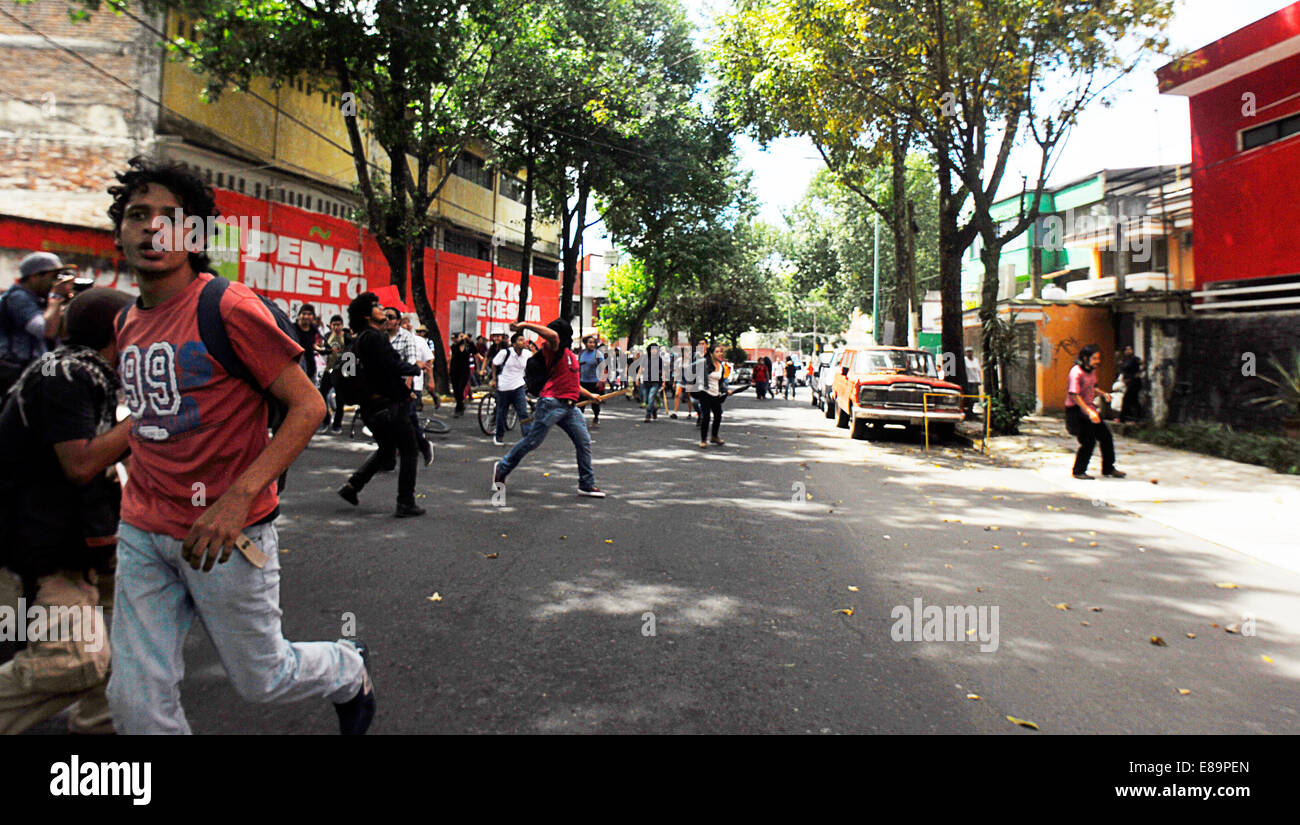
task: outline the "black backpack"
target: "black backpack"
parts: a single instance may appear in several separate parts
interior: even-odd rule
[[[366,329],[351,339],[342,352],[335,373],[334,386],[338,402],[347,405],[360,405],[368,396],[366,381],[364,375],[364,365],[357,350],[362,337],[374,330]]]
[[[526,361],[524,376],[527,394],[538,397],[549,379],[553,364],[547,364],[546,349],[541,349]],[[557,358],[564,358],[564,352],[556,352]]]

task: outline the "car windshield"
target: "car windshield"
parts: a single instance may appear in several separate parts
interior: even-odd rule
[[[934,356],[927,351],[896,350],[864,351],[864,358],[857,370],[861,372],[889,372],[938,378]]]

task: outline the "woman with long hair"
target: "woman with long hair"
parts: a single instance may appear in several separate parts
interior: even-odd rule
[[[727,380],[731,372],[731,366],[725,357],[725,348],[721,343],[713,345],[695,365],[695,388],[692,395],[699,404],[700,448],[706,448],[710,442],[721,447],[725,443],[719,436],[719,430],[722,413],[722,403],[728,393]]]
[[[1110,394],[1097,389],[1097,369],[1101,362],[1100,347],[1091,343],[1081,349],[1068,376],[1066,408],[1067,430],[1078,438],[1079,446],[1073,466],[1073,478],[1091,481],[1094,477],[1086,473],[1095,445],[1100,442],[1102,450],[1102,475],[1121,479],[1127,474],[1115,468],[1115,453],[1112,435],[1096,407],[1095,397],[1100,396],[1110,402]]]

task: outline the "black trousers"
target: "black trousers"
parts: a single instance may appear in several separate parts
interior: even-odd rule
[[[337,366],[335,369],[327,370],[322,377],[319,388],[323,399],[328,404],[328,395],[334,385],[338,372]],[[336,406],[333,415],[332,427],[341,428],[344,415],[344,405],[335,392],[335,402]],[[330,418],[327,409],[326,422]]]
[[[599,394],[598,388],[599,382],[585,382],[580,382],[580,386],[585,389],[594,394]],[[598,401],[591,405],[594,414],[593,421],[598,421],[601,410],[601,405]]]
[[[1081,407],[1075,405],[1066,408],[1067,424],[1068,429],[1075,434],[1080,446],[1077,451],[1073,469],[1075,475],[1086,473],[1096,444],[1100,443],[1102,454],[1102,473],[1109,473],[1115,469],[1115,452],[1112,436],[1104,420],[1095,424],[1086,416]]]
[[[456,413],[463,413],[465,406],[465,391],[471,376],[467,373],[457,373],[453,372],[450,377],[452,382],[456,405],[455,410]]]
[[[699,404],[699,412],[701,441],[707,441],[710,431],[713,438],[717,439],[722,415],[722,396],[714,396],[702,391],[691,393]]]
[[[1136,377],[1126,381],[1120,414],[1120,421],[1141,421],[1143,417],[1143,410],[1141,404],[1141,394],[1143,387],[1143,378]]]
[[[397,501],[399,505],[414,505],[414,491],[419,451],[416,431],[405,403],[390,403],[370,408],[363,407],[361,414],[364,422],[376,439],[377,449],[351,477],[348,483],[359,493],[376,473],[386,467],[390,469],[396,452],[399,461]]]

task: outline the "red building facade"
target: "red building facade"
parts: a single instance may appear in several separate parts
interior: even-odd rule
[[[1188,96],[1191,119],[1195,284],[1198,291],[1213,282],[1300,275],[1300,161],[1300,1],[1158,70],[1160,92]]]

